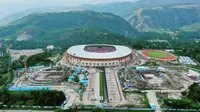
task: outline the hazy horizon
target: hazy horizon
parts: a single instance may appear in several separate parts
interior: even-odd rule
[[[37,8],[54,7],[58,7],[67,6],[65,7],[72,6],[76,6],[86,4],[96,4],[103,3],[120,2],[129,1],[133,2],[138,0],[76,0],[72,1],[66,0],[13,0],[15,1],[7,0],[0,0],[0,19],[4,18],[4,17],[12,14],[15,13],[29,9]]]

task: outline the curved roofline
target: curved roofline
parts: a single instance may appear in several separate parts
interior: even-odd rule
[[[86,45],[78,45],[70,47],[66,52],[70,55],[77,58],[86,59],[104,60],[109,59],[118,59],[123,58],[129,56],[132,52],[133,51],[129,48],[125,46],[118,45],[102,44],[90,44]],[[99,45],[112,46],[116,48],[116,51],[103,53],[89,52],[88,52],[83,49],[87,46],[92,46],[92,45],[96,46]]]

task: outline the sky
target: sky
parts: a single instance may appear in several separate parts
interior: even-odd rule
[[[116,2],[131,1],[135,1],[133,0],[0,0],[0,19],[8,15],[22,11],[27,9],[38,8],[50,7],[57,6],[75,6],[85,4],[94,4],[103,3]]]

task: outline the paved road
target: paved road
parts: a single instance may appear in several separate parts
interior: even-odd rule
[[[115,79],[117,83],[119,91],[121,98],[121,104],[127,104],[128,102],[125,98],[122,91],[123,91],[119,80],[117,72],[118,72],[117,69],[115,69],[113,70],[115,78]]]
[[[160,109],[160,105],[159,105],[156,97],[155,92],[151,91],[147,91],[147,97],[149,101],[149,103],[150,103],[156,106],[156,108],[155,112],[161,112]]]
[[[107,85],[105,73],[105,68],[103,68],[103,72],[102,76],[103,80],[102,78],[103,82],[104,94],[104,102],[107,103],[108,102],[108,98]]]

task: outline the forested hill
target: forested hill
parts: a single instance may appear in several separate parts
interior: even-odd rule
[[[200,21],[200,5],[194,4],[187,4],[183,5],[170,6],[160,7],[156,7],[149,9],[144,9],[142,8],[140,9],[136,12],[134,14],[129,21],[129,22],[132,26],[133,27],[140,31],[146,30],[159,29],[165,29],[176,30],[192,28],[191,25],[193,26],[194,25],[198,26],[198,24]],[[192,27],[195,28],[199,28],[197,27]]]
[[[5,25],[6,25],[11,22],[18,19],[22,19],[21,18],[30,14],[38,13],[57,12],[63,12],[76,11],[80,11],[91,10],[97,12],[103,12],[112,13],[120,16],[127,20],[132,16],[134,12],[141,8],[148,8],[159,7],[169,5],[175,5],[192,3],[195,4],[200,4],[200,0],[133,0],[130,2],[115,2],[103,4],[89,5],[84,5],[73,7],[54,7],[44,8],[34,9],[30,9],[13,14],[3,18],[4,19],[0,20],[0,26]]]
[[[137,32],[129,25],[129,23],[122,18],[118,16],[108,13],[98,13],[90,11],[78,11],[76,12],[55,13],[35,14],[33,14],[25,17],[19,20],[13,22],[9,25],[5,27],[1,27],[0,30],[0,38],[9,37],[15,37],[19,36],[23,34],[25,35],[29,35],[33,38],[37,38],[38,37],[42,38],[44,36],[46,37],[53,32],[59,32],[61,35],[66,29],[73,28],[86,28],[91,29],[95,31],[98,31],[106,33],[110,32],[123,35],[131,35]]]
[[[37,14],[33,14],[25,17],[19,20],[13,22],[7,26],[0,28],[0,40],[6,40],[6,42],[9,42],[16,46],[19,45],[23,48],[44,47],[49,44],[53,44],[59,46],[59,44],[67,44],[67,46],[80,43],[81,44],[88,44],[92,42],[94,43],[109,42],[109,40],[115,41],[111,37],[108,41],[109,34],[113,34],[124,36],[134,36],[138,32],[132,28],[129,23],[122,18],[118,16],[108,13],[98,13],[90,11],[79,11],[77,12],[54,13]]]

